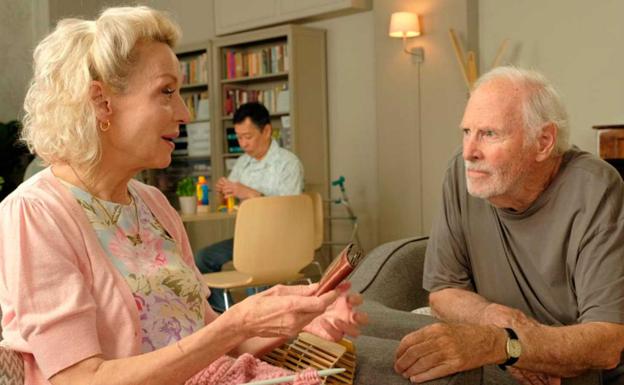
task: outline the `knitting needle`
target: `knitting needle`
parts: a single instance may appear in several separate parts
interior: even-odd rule
[[[277,384],[281,383],[294,381],[296,375],[287,376],[276,378],[246,383],[240,385],[268,385]],[[318,370],[318,375],[322,377],[324,376],[328,376],[344,372],[346,370],[343,368],[335,368],[331,369]]]

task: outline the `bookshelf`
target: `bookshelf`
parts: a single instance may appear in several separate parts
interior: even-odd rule
[[[180,127],[180,136],[174,140],[175,145],[170,166],[161,170],[150,170],[147,177],[147,182],[159,188],[167,197],[173,206],[178,208],[179,204],[175,192],[178,180],[186,176],[205,176],[212,189],[213,173],[212,167],[214,155],[212,151],[213,137],[212,123],[213,111],[210,94],[212,91],[210,86],[212,62],[210,58],[212,47],[210,42],[181,47],[175,51],[180,63],[180,71],[182,78],[180,92],[190,113],[191,119],[189,123]],[[215,204],[211,201],[211,206]]]
[[[212,96],[214,104],[213,135],[213,177],[227,176],[242,151],[238,148],[233,130],[232,113],[242,102],[257,101],[263,103],[270,112],[274,138],[285,148],[296,154],[300,159],[304,167],[306,190],[319,192],[327,199],[329,188],[329,172],[327,120],[325,30],[293,25],[285,25],[272,28],[222,37],[214,40],[212,57],[213,69],[213,89]]]

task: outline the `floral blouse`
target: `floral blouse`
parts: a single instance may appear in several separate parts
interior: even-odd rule
[[[125,278],[133,294],[138,311],[142,329],[142,352],[149,352],[171,344],[196,331],[205,325],[204,317],[206,310],[208,293],[203,290],[192,269],[182,260],[180,247],[153,215],[149,209],[134,192],[130,191],[133,202],[128,206],[95,198],[89,193],[66,182],[61,181],[67,186],[79,203],[93,227],[101,245],[112,263]]]

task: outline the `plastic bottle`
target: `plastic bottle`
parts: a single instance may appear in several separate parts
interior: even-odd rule
[[[209,212],[209,192],[210,190],[207,182],[205,176],[199,176],[198,181],[196,186],[197,198],[197,213],[205,212]]]
[[[233,213],[235,209],[235,200],[236,198],[232,196],[231,196],[226,199],[226,204],[227,212],[229,213]]]

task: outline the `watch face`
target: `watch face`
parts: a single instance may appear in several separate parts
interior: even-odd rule
[[[520,346],[520,341],[516,339],[509,339],[507,345],[507,352],[510,357],[517,358],[521,355],[522,351],[521,344]]]

